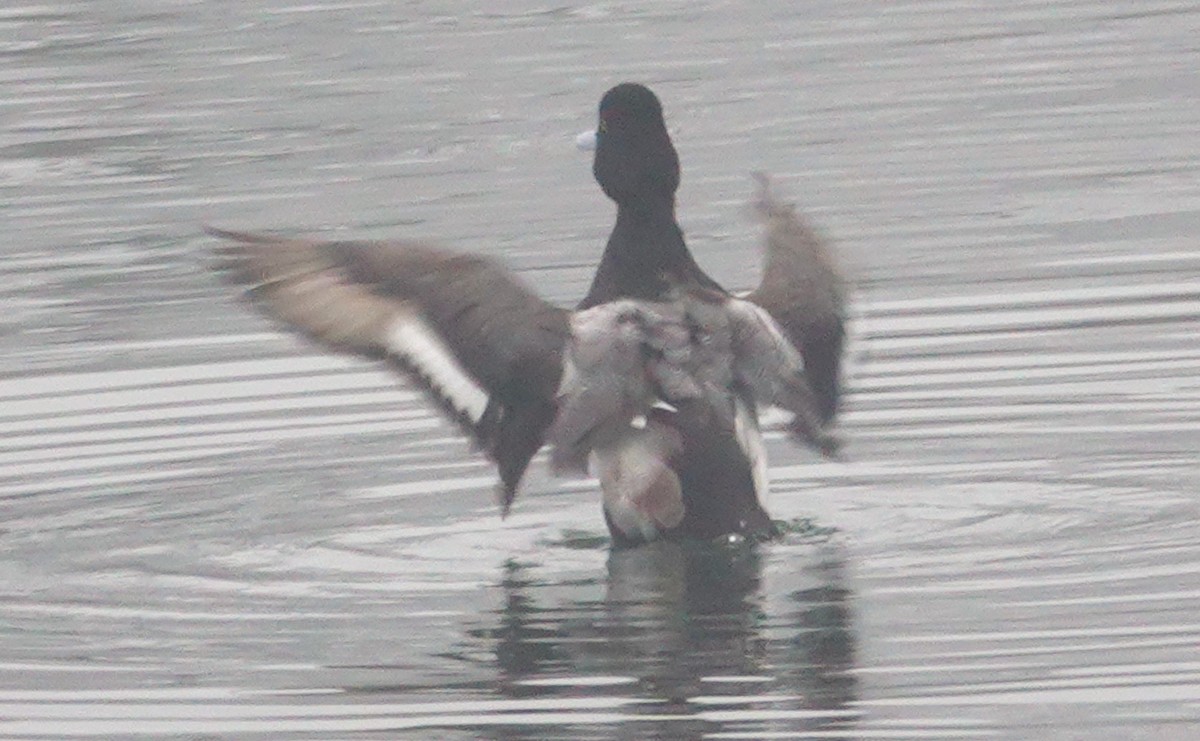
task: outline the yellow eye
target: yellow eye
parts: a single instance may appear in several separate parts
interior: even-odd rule
[[[600,119],[597,129],[597,133],[605,133],[607,130],[607,125],[604,119]]]

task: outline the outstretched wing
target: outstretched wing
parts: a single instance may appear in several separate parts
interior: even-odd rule
[[[772,191],[768,177],[756,172],[759,190],[753,205],[765,224],[765,262],[761,284],[744,297],[768,311],[803,357],[806,379],[816,395],[819,414],[823,422],[829,422],[836,415],[841,394],[841,367],[845,334],[846,304],[844,285],[826,243],[817,232],[798,215],[792,205],[779,201]]]
[[[498,465],[501,479],[500,504],[506,514],[528,462],[540,447],[555,414],[555,396],[563,369],[563,352],[570,335],[567,312],[540,299],[498,263],[484,257],[461,254],[415,242],[324,242],[290,239],[207,228],[208,233],[226,240],[216,251],[218,269],[229,282],[242,286],[260,309],[288,326],[329,347],[390,361],[416,382]]]

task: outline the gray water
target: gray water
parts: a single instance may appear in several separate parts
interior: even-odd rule
[[[1183,0],[688,2],[559,4],[359,1],[15,0],[0,15],[0,738],[359,739],[1191,739],[1200,737],[1200,177],[1200,6]],[[794,523],[786,539],[756,547],[657,546],[610,554],[594,483],[553,480],[540,469],[506,521],[492,504],[493,473],[413,390],[374,364],[325,354],[264,322],[208,273],[201,222],[337,237],[425,237],[503,258],[548,297],[569,304],[583,294],[613,217],[572,137],[591,124],[599,94],[626,78],[649,82],[661,96],[685,167],[679,216],[700,263],[732,289],[755,283],[759,252],[745,209],[752,169],[766,169],[833,239],[858,297],[854,367],[843,425],[847,460],[822,463],[771,431],[772,515]]]

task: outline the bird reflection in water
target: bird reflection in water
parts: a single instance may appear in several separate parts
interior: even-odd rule
[[[736,726],[744,731],[749,722],[756,731],[830,728],[852,721],[857,689],[853,674],[855,640],[841,554],[828,545],[796,549],[794,569],[771,568],[769,588],[764,577],[764,558],[776,544],[731,546],[663,541],[637,548],[612,550],[607,562],[607,580],[552,581],[540,576],[538,566],[507,562],[501,584],[504,597],[494,626],[469,632],[490,645],[498,672],[496,691],[511,699],[595,696],[633,697],[646,702],[625,706],[633,723],[617,723],[608,736],[592,727],[587,738],[699,738],[733,719],[714,710],[739,710]],[[518,727],[488,729],[492,738],[525,738]],[[777,711],[819,711],[810,718],[786,717]],[[575,738],[563,728],[554,738]],[[535,737],[546,738],[544,726]]]

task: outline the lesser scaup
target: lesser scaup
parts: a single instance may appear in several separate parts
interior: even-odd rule
[[[770,532],[771,523],[759,501],[766,470],[754,403],[779,405],[793,413],[792,433],[829,454],[836,446],[821,424],[830,416],[805,381],[803,347],[792,347],[792,327],[777,324],[787,292],[764,283],[750,301],[733,298],[699,268],[688,251],[673,212],[680,167],[656,97],[644,86],[623,83],[604,95],[593,171],[604,192],[618,204],[617,219],[591,288],[574,313],[545,303],[494,260],[412,242],[316,242],[209,229],[227,241],[217,252],[225,276],[248,291],[270,315],[328,345],[392,361],[414,378],[499,467],[501,510],[507,511],[532,456],[549,441],[557,469],[575,469],[588,462],[601,483],[606,521],[617,544],[636,543],[664,535],[710,537],[730,532]],[[780,248],[769,238],[767,261]]]

